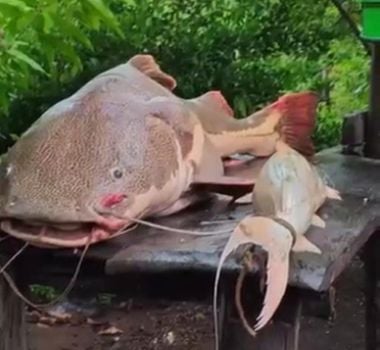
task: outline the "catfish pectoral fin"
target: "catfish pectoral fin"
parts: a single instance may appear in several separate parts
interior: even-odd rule
[[[245,195],[241,197],[240,197],[236,200],[235,201],[236,204],[240,204],[243,205],[248,204],[252,204],[252,195],[253,197],[252,193],[249,193]]]
[[[319,247],[318,247],[304,236],[298,236],[294,245],[292,249],[293,252],[308,252],[312,253],[321,254],[321,251]]]
[[[326,226],[326,224],[324,220],[319,216],[315,214],[312,218],[312,225],[322,228],[325,228]]]
[[[254,185],[255,181],[250,179],[228,176],[221,176],[213,179],[195,179],[192,185],[193,189],[211,192],[218,193],[231,196],[235,198],[241,197],[248,193],[252,192]]]
[[[179,212],[195,205],[206,201],[211,199],[213,195],[208,193],[200,192],[188,192],[181,196],[176,202],[166,209],[154,215],[155,217],[159,217],[168,216]]]
[[[341,201],[342,199],[340,194],[339,191],[332,188],[328,186],[326,186],[326,190],[327,198]]]

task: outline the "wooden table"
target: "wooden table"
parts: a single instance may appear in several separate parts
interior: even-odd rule
[[[312,227],[306,236],[324,252],[321,256],[299,253],[292,256],[288,291],[272,323],[254,339],[246,333],[236,315],[232,294],[239,266],[234,257],[230,257],[224,266],[219,305],[221,337],[222,350],[242,350],[297,349],[302,305],[325,299],[331,309],[333,301],[332,287],[336,279],[349,264],[355,255],[362,251],[366,272],[366,350],[376,350],[376,281],[378,273],[376,254],[379,236],[374,234],[380,226],[380,161],[344,155],[336,148],[318,154],[319,167],[332,185],[341,191],[344,202],[328,201],[319,213],[327,222],[326,229]],[[176,234],[143,227],[106,243],[91,247],[85,262],[97,266],[92,275],[95,279],[127,288],[122,282],[127,275],[149,276],[162,281],[162,287],[166,280],[159,276],[176,276],[178,283],[170,281],[172,294],[182,293],[180,275],[191,274],[193,279],[201,281],[204,275],[209,279],[208,292],[212,293],[211,286],[220,254],[229,234],[200,237]],[[222,230],[234,227],[238,221],[253,210],[250,206],[229,206],[226,201],[214,200],[186,212],[162,219],[158,222],[169,226],[195,230]],[[38,280],[46,282],[50,275],[47,271],[65,269],[78,257],[71,251],[43,252],[33,249],[14,265],[16,277],[22,285]],[[0,350],[25,350],[24,324],[21,304],[4,283],[0,283]],[[243,299],[247,304],[253,301],[257,305],[257,298],[252,297],[257,291],[257,272],[248,281],[244,288]],[[206,285],[194,283],[193,292]]]

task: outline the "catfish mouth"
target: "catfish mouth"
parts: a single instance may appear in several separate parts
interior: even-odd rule
[[[108,221],[105,219],[103,223],[92,222],[80,223],[82,222],[64,223],[66,224],[57,223],[41,222],[25,221],[17,219],[3,219],[0,224],[0,228],[9,235],[24,241],[28,242],[32,245],[43,248],[77,248],[107,240],[118,236],[124,233],[127,228],[132,224],[121,220],[113,221],[111,225],[107,225]]]

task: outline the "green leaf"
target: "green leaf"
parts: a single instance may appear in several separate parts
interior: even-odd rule
[[[61,43],[59,49],[60,47],[60,52],[65,58],[71,62],[73,66],[71,70],[72,75],[76,74],[78,71],[82,70],[83,66],[80,58],[77,53],[74,49],[73,47],[66,43]]]
[[[16,134],[11,133],[9,134],[10,138],[14,141],[17,141],[20,137],[20,136]]]
[[[50,30],[54,27],[54,23],[53,19],[49,13],[45,11],[43,11],[42,14],[44,20],[43,23],[43,29],[45,33],[50,33]]]
[[[238,111],[239,116],[241,116],[245,117],[247,114],[247,107],[244,98],[240,97],[235,97],[233,101],[233,103],[234,109]]]
[[[34,20],[36,16],[36,13],[35,13],[31,11],[31,12],[26,13],[19,17],[19,18],[17,21],[16,28],[17,26],[18,31],[22,31],[26,28],[31,26],[31,28],[33,28],[32,23]]]
[[[96,11],[110,27],[111,27],[120,35],[118,36],[124,37],[123,33],[120,29],[118,20],[116,18],[110,10],[104,3],[102,0],[86,0],[87,4],[91,5],[92,8],[96,10]]]
[[[33,59],[22,52],[14,48],[7,50],[7,53],[12,56],[18,60],[23,62],[25,63],[35,70],[45,74],[47,75],[47,74],[43,68],[34,60]]]
[[[72,37],[80,42],[86,47],[90,49],[94,49],[91,42],[87,36],[78,28],[74,25],[66,20],[57,17],[56,16],[55,21],[61,31],[66,34]]]
[[[25,12],[26,11],[27,11],[32,9],[24,2],[20,0],[0,0],[0,5],[4,5],[14,7],[20,10]]]
[[[9,110],[9,98],[6,90],[1,89],[0,94],[0,114],[7,114]]]

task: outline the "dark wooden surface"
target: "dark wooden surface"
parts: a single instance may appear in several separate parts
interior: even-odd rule
[[[312,227],[307,234],[308,238],[323,250],[323,254],[319,256],[314,254],[302,253],[293,254],[292,259],[289,285],[319,291],[326,291],[331,284],[365,243],[380,224],[380,161],[365,159],[354,156],[341,155],[338,148],[329,150],[318,155],[318,167],[331,185],[340,190],[343,198],[343,202],[327,201],[319,213],[327,224],[325,229]],[[201,237],[197,237],[172,233],[144,227],[140,227],[135,230],[111,241],[91,247],[88,258],[104,261],[106,274],[113,275],[139,271],[150,272],[190,271],[215,272],[220,254],[229,234]],[[178,228],[202,231],[233,229],[240,219],[249,214],[252,209],[250,205],[236,206],[229,206],[226,201],[214,200],[192,210],[158,220],[159,223]],[[225,270],[231,271],[238,269],[238,265],[232,257],[225,263]],[[72,255],[71,251],[61,251],[56,254],[62,256]],[[221,221],[222,223],[209,224],[211,221]]]
[[[0,275],[0,350],[27,350],[26,337],[25,315],[23,311],[24,304],[13,292],[3,278]]]
[[[288,290],[276,313],[269,324],[261,330],[253,337],[247,332],[237,314],[235,304],[230,300],[234,300],[234,288],[230,288],[235,284],[230,283],[223,285],[219,309],[223,317],[221,317],[221,323],[220,342],[221,350],[253,350],[298,350],[299,342],[299,336],[304,298],[295,290],[290,291]],[[254,324],[255,319],[257,315],[253,310],[257,309],[257,298],[252,298],[252,285],[249,288],[243,289],[243,301],[247,296],[251,301],[251,305],[245,307],[245,313],[250,324]]]

